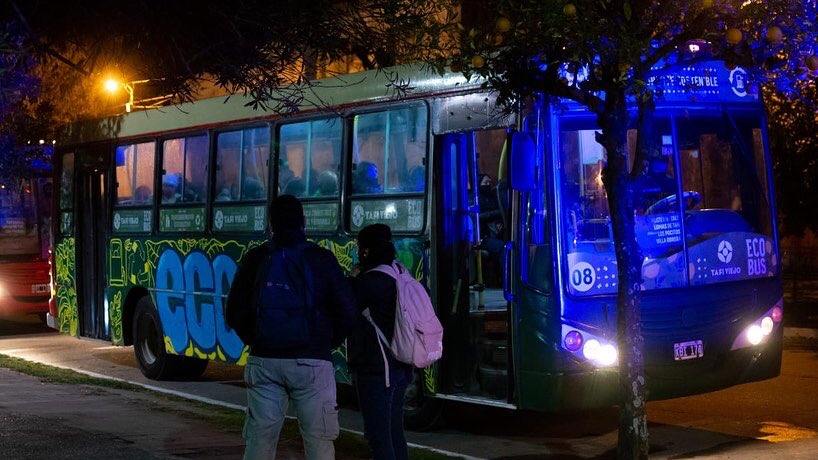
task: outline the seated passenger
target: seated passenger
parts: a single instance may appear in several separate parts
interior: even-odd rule
[[[135,191],[134,198],[134,204],[141,205],[146,204],[150,204],[152,197],[152,192],[151,188],[145,185],[137,187]]]
[[[333,171],[324,171],[318,176],[317,185],[316,196],[337,196],[339,189],[339,183],[337,174]]]
[[[237,198],[237,194],[235,192],[235,184],[232,184],[223,186],[218,195],[216,196],[215,201],[219,202],[226,201],[231,201],[236,198]]]
[[[167,174],[162,177],[162,203],[173,203],[180,202],[182,197],[181,193],[182,179],[179,173]]]
[[[421,165],[417,165],[410,170],[407,180],[404,187],[404,191],[409,192],[423,192],[425,188],[425,168]]]
[[[358,164],[357,165],[353,179],[353,193],[364,194],[369,194],[382,193],[382,187],[380,184],[378,167],[373,163],[365,161]]]
[[[306,188],[304,182],[301,178],[292,178],[286,185],[283,191],[283,195],[292,195],[297,197],[301,197],[305,194]]]
[[[264,199],[266,194],[265,186],[260,179],[253,177],[248,177],[244,179],[243,190],[243,194],[242,199],[247,200],[255,200]]]

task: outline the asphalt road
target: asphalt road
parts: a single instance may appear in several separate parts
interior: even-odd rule
[[[653,458],[769,458],[774,455],[790,458],[818,458],[818,350],[788,348],[784,354],[782,376],[771,380],[743,385],[705,395],[648,403]],[[448,405],[445,411],[445,425],[432,433],[409,433],[411,442],[479,458],[607,458],[612,456],[616,441],[617,413],[615,409],[556,415],[509,411],[472,406]],[[112,347],[102,342],[74,339],[56,334],[29,320],[23,323],[0,319],[0,352],[55,365],[73,368],[155,386],[161,390],[182,393],[235,405],[243,404],[243,389],[241,385],[241,367],[212,365],[202,380],[197,382],[151,382],[143,379],[136,368],[130,348]],[[360,419],[354,410],[348,408],[342,412],[342,426],[360,431]]]

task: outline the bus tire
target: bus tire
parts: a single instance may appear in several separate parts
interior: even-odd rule
[[[427,431],[431,430],[437,426],[441,418],[443,404],[442,400],[431,397],[425,390],[423,383],[423,370],[415,370],[413,373],[413,379],[407,388],[404,406],[404,422],[407,429],[414,431]]]
[[[177,368],[176,377],[183,380],[195,380],[201,377],[207,369],[209,361],[208,360],[189,357],[180,357],[174,356],[174,358],[179,358],[181,362],[179,364]]]
[[[139,300],[134,311],[132,327],[134,353],[140,369],[144,376],[153,380],[168,380],[177,377],[184,365],[181,357],[167,353],[165,349],[164,336],[158,314],[149,296],[145,296]]]

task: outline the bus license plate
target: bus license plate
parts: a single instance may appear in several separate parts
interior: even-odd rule
[[[703,356],[703,343],[700,339],[695,341],[691,341],[678,343],[674,343],[674,357],[676,361],[686,360],[699,358]]]
[[[49,284],[34,284],[32,285],[31,286],[31,292],[34,294],[39,294],[46,293],[50,292],[50,288]]]

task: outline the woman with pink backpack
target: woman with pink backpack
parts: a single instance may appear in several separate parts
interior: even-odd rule
[[[408,451],[403,426],[403,408],[406,389],[412,378],[414,367],[424,367],[439,358],[442,351],[442,328],[434,313],[426,291],[395,258],[396,254],[390,228],[382,223],[365,227],[358,235],[359,273],[352,283],[362,315],[357,328],[348,339],[348,361],[353,374],[364,424],[365,436],[376,460],[408,460]]]

